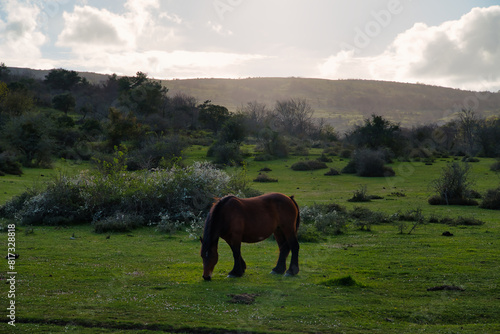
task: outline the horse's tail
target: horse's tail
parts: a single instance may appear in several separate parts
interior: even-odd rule
[[[290,196],[290,198],[294,204],[297,210],[297,214],[296,227],[296,231],[298,231],[300,224],[300,211],[299,207],[294,198],[294,195]]]

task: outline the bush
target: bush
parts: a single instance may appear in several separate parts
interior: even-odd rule
[[[320,233],[328,235],[336,235],[345,233],[347,231],[348,223],[348,218],[345,212],[345,208],[335,204],[325,204],[319,205],[317,204],[312,206],[306,206],[301,209],[301,220],[305,223],[302,225],[312,225]]]
[[[259,174],[256,179],[253,180],[253,182],[260,182],[264,183],[271,182],[278,182],[278,179],[275,179],[270,177],[265,173],[259,173]]]
[[[125,214],[117,211],[114,215],[106,217],[104,219],[97,221],[93,223],[94,227],[94,232],[98,233],[117,232],[129,232],[134,229],[143,225],[144,224],[144,220],[141,216],[132,214]]]
[[[385,166],[386,160],[385,161],[386,153],[380,150],[375,151],[368,149],[361,149],[355,151],[352,155],[351,161],[342,169],[342,173],[354,174],[355,172],[358,176],[371,177],[383,177],[394,176],[395,174],[394,170],[390,166]]]
[[[500,186],[499,188],[493,189],[489,189],[486,193],[483,198],[483,201],[480,206],[482,208],[496,210],[500,210]]]
[[[80,223],[89,222],[104,222],[108,225],[113,225],[112,220],[106,221],[107,217],[115,217],[116,212],[126,215],[140,215],[147,223],[155,223],[161,220],[160,213],[167,213],[172,220],[187,222],[209,208],[215,197],[221,197],[229,193],[239,194],[245,189],[240,189],[241,183],[233,182],[231,176],[208,163],[196,163],[190,167],[182,168],[175,166],[169,169],[138,172],[133,173],[123,172],[102,173],[85,171],[73,178],[61,176],[52,181],[44,191],[33,190],[16,197],[0,208],[0,214],[6,218],[13,218],[27,225]]]
[[[367,194],[367,186],[365,185],[360,185],[360,187],[356,190],[355,190],[352,198],[347,201],[351,202],[368,202],[371,200],[369,196]]]
[[[0,177],[3,173],[3,175],[7,174],[16,175],[22,175],[23,173],[21,167],[22,167],[21,163],[17,161],[16,157],[12,154],[8,152],[4,152],[0,153]]]
[[[348,214],[350,219],[354,220],[354,226],[361,230],[371,231],[371,226],[384,223],[391,223],[393,218],[381,212],[376,212],[360,206],[352,208],[354,209]]]
[[[218,164],[232,165],[236,165],[241,163],[243,159],[238,143],[223,143],[225,144],[216,143],[211,147],[207,153],[207,157],[214,157],[214,162]]]
[[[498,161],[494,163],[490,166],[490,170],[495,172],[499,172],[500,170],[500,161]]]
[[[291,167],[292,170],[298,171],[302,171],[315,170],[328,168],[328,166],[323,162],[321,162],[317,160],[304,160],[306,161],[301,161],[294,163]]]
[[[431,185],[437,193],[437,195],[433,196],[428,200],[429,204],[434,205],[476,205],[479,203],[469,198],[472,193],[471,187],[473,183],[470,178],[470,166],[467,164],[461,164],[454,162],[444,167],[441,175],[439,178],[432,181]]]
[[[329,168],[331,169],[323,175],[328,176],[335,176],[340,175],[340,171],[339,173],[336,169],[332,168]]]
[[[319,242],[324,240],[325,239],[315,226],[316,225],[308,224],[303,224],[298,231],[298,237],[299,241],[304,242]]]

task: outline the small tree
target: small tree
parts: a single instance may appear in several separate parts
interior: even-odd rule
[[[431,186],[438,194],[429,199],[429,204],[464,205],[477,205],[477,202],[469,198],[471,193],[473,182],[471,179],[470,174],[471,167],[467,163],[461,164],[454,162],[444,167],[441,175],[439,178],[432,181]]]
[[[67,115],[68,112],[74,110],[76,103],[75,99],[71,93],[65,93],[54,96],[52,100],[53,107],[58,110],[62,111]]]
[[[80,83],[82,79],[76,71],[71,71],[63,69],[53,69],[47,74],[45,78],[44,83],[48,85],[50,88],[58,90],[70,90],[79,83]]]

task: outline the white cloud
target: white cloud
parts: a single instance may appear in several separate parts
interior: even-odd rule
[[[150,77],[161,78],[186,78],[209,77],[237,77],[241,75],[239,65],[249,61],[262,59],[264,56],[256,55],[246,55],[230,53],[214,52],[201,52],[179,51],[168,52],[157,50],[155,51],[147,51],[141,52],[137,51],[110,53],[96,53],[92,55],[88,55],[85,59],[76,60],[72,59],[71,64],[80,68],[87,68],[93,71],[105,73],[116,73],[120,75],[132,75],[139,71],[148,73]]]
[[[40,48],[46,43],[47,39],[45,35],[37,29],[37,19],[40,13],[39,8],[34,5],[24,4],[14,0],[8,0],[0,5],[1,10],[7,13],[5,20],[0,19],[0,58],[9,66],[30,66],[34,64],[33,59],[41,59],[41,53]]]
[[[392,43],[383,53],[373,56],[357,56],[355,50],[343,50],[323,61],[319,66],[320,76],[331,78],[358,78],[416,82],[418,81],[432,84],[479,90],[500,90],[500,68],[497,63],[500,58],[500,6],[494,6],[487,8],[475,8],[458,20],[445,22],[438,26],[428,26],[422,23],[417,23],[410,29],[398,35]]]
[[[184,21],[176,15],[159,11],[159,2],[155,0],[142,1],[138,0],[128,0],[125,6],[126,12],[121,14],[113,13],[107,10],[88,6],[75,6],[73,12],[63,14],[65,25],[58,38],[57,45],[63,47],[69,47],[74,55],[67,62],[68,67],[91,71],[132,75],[139,71],[143,71],[156,78],[217,77],[240,76],[238,65],[254,60],[263,58],[263,56],[251,54],[242,54],[226,52],[188,51],[182,49],[182,39],[177,33],[178,26]],[[230,33],[212,24],[211,28],[222,34]]]
[[[78,53],[92,52],[93,47],[97,47],[101,50],[118,50],[127,49],[134,46],[135,41],[131,34],[129,24],[126,19],[118,15],[112,13],[104,9],[100,10],[89,6],[85,6],[81,7],[77,6],[72,13],[65,12],[63,15],[65,22],[65,26],[58,38],[56,45],[71,48],[78,51]]]

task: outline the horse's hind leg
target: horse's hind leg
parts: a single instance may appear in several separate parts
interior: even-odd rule
[[[272,269],[272,273],[277,274],[281,274],[285,273],[286,269],[286,260],[290,251],[290,247],[287,241],[283,232],[278,230],[274,234],[274,235],[279,247],[279,252],[280,250],[278,261],[276,267]]]
[[[294,235],[288,240],[291,250],[292,253],[290,265],[288,270],[286,273],[287,276],[292,276],[298,274],[299,270],[298,256],[299,252],[299,245],[297,237]]]

